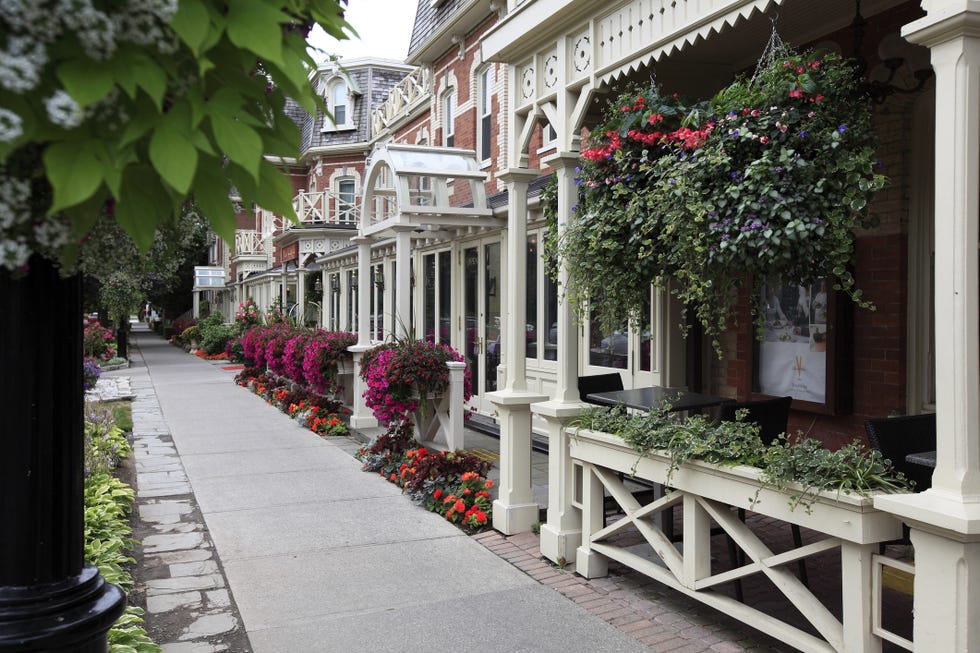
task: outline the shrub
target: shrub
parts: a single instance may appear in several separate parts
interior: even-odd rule
[[[244,351],[241,338],[236,337],[228,340],[226,343],[224,353],[229,360],[235,363],[243,363],[245,359],[244,356]]]
[[[223,353],[227,342],[236,336],[237,332],[236,327],[229,325],[217,324],[219,325],[208,325],[203,327],[200,342],[201,348],[205,350],[209,355],[215,355]]]
[[[102,326],[98,320],[92,320],[85,326],[83,334],[83,352],[85,357],[103,360],[107,360],[115,356],[115,340],[112,331]]]
[[[187,342],[196,342],[200,343],[202,334],[202,330],[200,326],[194,325],[188,327],[181,332],[180,333],[180,338]]]
[[[307,382],[304,373],[303,367],[306,350],[307,345],[311,339],[311,334],[302,332],[294,335],[286,343],[283,352],[283,367],[285,375],[296,383],[304,386]]]

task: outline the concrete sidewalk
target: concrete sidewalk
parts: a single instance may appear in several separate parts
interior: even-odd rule
[[[144,553],[175,556],[182,561],[158,563],[157,582],[147,581],[148,608],[152,586],[157,607],[165,597],[207,619],[195,629],[183,629],[164,649],[169,652],[252,650],[258,652],[355,651],[649,651],[634,638],[530,576],[439,517],[416,506],[393,485],[362,471],[350,451],[357,446],[348,438],[321,439],[231,382],[232,371],[188,355],[150,332],[135,329],[136,365],[125,373],[132,378],[138,471],[149,486],[140,481],[140,517],[163,525],[165,538],[144,542]],[[182,536],[197,554],[171,548]],[[192,524],[196,514],[206,523],[203,532]],[[247,636],[236,636],[238,614]]]

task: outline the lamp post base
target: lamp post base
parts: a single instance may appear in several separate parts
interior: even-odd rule
[[[86,564],[79,575],[56,583],[23,587],[0,587],[0,652],[103,653],[107,650],[106,632],[122,613],[125,606],[125,594],[116,586],[105,582],[95,567]]]

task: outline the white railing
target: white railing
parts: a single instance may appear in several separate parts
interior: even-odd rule
[[[406,114],[431,93],[431,71],[425,67],[419,67],[392,88],[386,100],[371,113],[372,136],[376,136],[382,132],[390,125]]]
[[[301,223],[305,225],[327,224],[357,226],[359,219],[359,209],[356,198],[352,201],[347,200],[337,193],[332,191],[310,191],[300,190],[293,199],[293,207]]]
[[[235,233],[234,248],[234,256],[258,254],[266,254],[263,243],[259,233],[253,230],[237,230]]]
[[[804,488],[779,491],[759,481],[759,469],[742,466],[725,467],[699,461],[688,461],[667,478],[671,467],[670,457],[655,452],[641,457],[619,438],[605,433],[583,430],[569,436],[569,457],[583,469],[580,491],[571,504],[582,509],[582,541],[576,553],[576,571],[587,577],[605,576],[609,559],[620,563],[773,636],[802,651],[870,653],[881,650],[881,628],[872,620],[873,590],[878,543],[901,537],[902,523],[889,514],[874,509],[872,498],[827,492],[818,494],[811,505],[790,507],[791,496]],[[719,586],[757,574],[765,576],[810,624],[808,631],[716,590]],[[828,551],[840,552],[840,619],[786,566]],[[775,554],[753,529],[753,520],[741,521],[735,509],[747,509],[761,516],[803,526],[820,535],[816,541]],[[717,532],[717,526],[744,552],[745,560],[733,569],[712,569],[710,537]],[[624,474],[672,488],[669,493],[642,505],[623,482]],[[675,508],[682,510],[682,538],[679,547],[660,524]],[[604,521],[604,494],[610,495],[625,516]],[[827,572],[814,565],[810,575]]]

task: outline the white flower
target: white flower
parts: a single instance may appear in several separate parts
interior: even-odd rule
[[[31,253],[30,249],[22,238],[13,239],[3,238],[0,242],[0,266],[4,267],[10,270],[15,270],[26,265]]]
[[[48,117],[51,123],[69,129],[73,128],[81,124],[83,116],[80,108],[73,98],[64,90],[59,89],[51,96],[44,101]]]
[[[22,94],[36,87],[40,79],[41,72],[48,59],[45,44],[26,36],[10,36],[7,40],[6,47],[0,51],[0,86],[15,93]]]
[[[21,117],[17,114],[0,106],[0,142],[11,142],[20,137],[23,133]]]
[[[70,229],[68,225],[61,221],[53,219],[45,219],[35,226],[35,237],[37,241],[42,247],[55,250],[59,249],[69,241]]]

